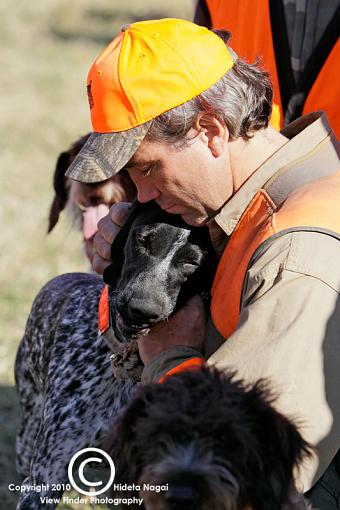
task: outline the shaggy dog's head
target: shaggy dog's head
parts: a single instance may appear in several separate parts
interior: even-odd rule
[[[138,210],[131,224],[127,226],[127,232],[122,232],[123,239],[114,244],[112,251],[113,264],[110,272],[106,272],[105,279],[111,286],[113,321],[115,333],[121,341],[127,341],[145,334],[152,325],[167,318],[190,297],[195,294],[210,290],[216,266],[216,258],[207,227],[193,228],[184,223],[180,216],[170,214],[164,211],[154,202],[144,204],[137,204]]]
[[[303,500],[294,488],[293,469],[308,452],[308,447],[291,421],[276,411],[271,403],[272,399],[265,383],[260,382],[248,388],[231,376],[225,375],[214,369],[205,368],[169,376],[163,384],[155,383],[141,387],[121,418],[114,433],[114,443],[110,452],[116,464],[116,483],[132,483],[141,485],[140,497],[144,497],[144,509],[149,510],[300,510],[307,508]],[[167,485],[167,490],[159,492],[143,490],[143,484]]]

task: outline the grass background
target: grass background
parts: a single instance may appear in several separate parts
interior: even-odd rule
[[[0,122],[0,224],[1,228],[0,245],[0,509],[13,510],[16,505],[16,494],[8,492],[8,484],[18,481],[14,466],[14,443],[19,411],[14,385],[13,366],[15,355],[34,296],[46,281],[58,274],[76,270],[87,270],[88,265],[82,253],[80,234],[74,231],[66,218],[62,217],[52,234],[46,236],[48,210],[53,196],[52,178],[57,155],[77,138],[90,130],[85,84],[87,72],[93,60],[124,24],[149,18],[170,17],[192,19],[193,0],[126,0],[122,1],[110,0],[31,0],[2,0],[0,4],[0,62],[2,70],[0,84],[1,107]],[[61,509],[74,508],[68,505],[59,505]]]

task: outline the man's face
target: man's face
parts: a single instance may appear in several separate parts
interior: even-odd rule
[[[232,182],[226,150],[219,156],[214,155],[204,135],[198,134],[185,148],[179,149],[168,143],[143,141],[133,157],[126,167],[137,188],[139,202],[147,202],[153,199],[165,210],[171,213],[181,215],[184,221],[190,225],[195,226],[202,225],[215,215],[232,194]]]

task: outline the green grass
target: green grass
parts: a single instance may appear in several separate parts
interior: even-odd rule
[[[13,367],[16,350],[24,329],[29,310],[34,297],[43,284],[55,275],[70,271],[87,270],[88,265],[82,254],[80,234],[74,232],[64,216],[51,235],[46,236],[48,209],[53,196],[52,177],[58,153],[69,146],[76,138],[90,130],[85,84],[87,72],[94,58],[124,24],[143,19],[163,17],[192,18],[192,0],[154,1],[116,0],[50,0],[18,1],[2,0],[0,7],[1,78],[0,82],[1,104],[0,171],[0,223],[1,227],[0,250],[0,507],[12,510],[16,504],[16,495],[8,491],[7,484],[18,480],[14,466],[14,441],[18,418],[18,405],[14,388]],[[62,510],[73,506],[60,505]]]

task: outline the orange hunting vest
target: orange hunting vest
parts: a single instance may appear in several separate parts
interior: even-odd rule
[[[340,62],[340,43],[336,35],[339,28],[339,8],[315,50],[307,66],[304,75],[297,86],[293,83],[288,40],[285,35],[284,24],[284,11],[280,0],[205,0],[210,14],[212,28],[230,30],[232,34],[231,46],[239,56],[253,63],[259,55],[262,59],[264,67],[269,71],[274,91],[273,114],[271,122],[278,130],[284,126],[284,114],[289,100],[292,95],[301,92],[307,95],[302,108],[298,107],[290,121],[310,112],[321,110],[325,110],[333,130],[340,137],[340,103],[339,99],[340,81],[340,74],[338,70]]]
[[[298,188],[290,194],[282,204],[277,207],[265,189],[259,190],[244,212],[229,240],[218,267],[212,289],[211,313],[213,322],[216,328],[223,337],[227,339],[235,330],[239,321],[242,291],[247,269],[252,256],[258,247],[265,241],[275,234],[296,228],[303,230],[314,230],[340,234],[340,171],[331,175],[304,185]]]

